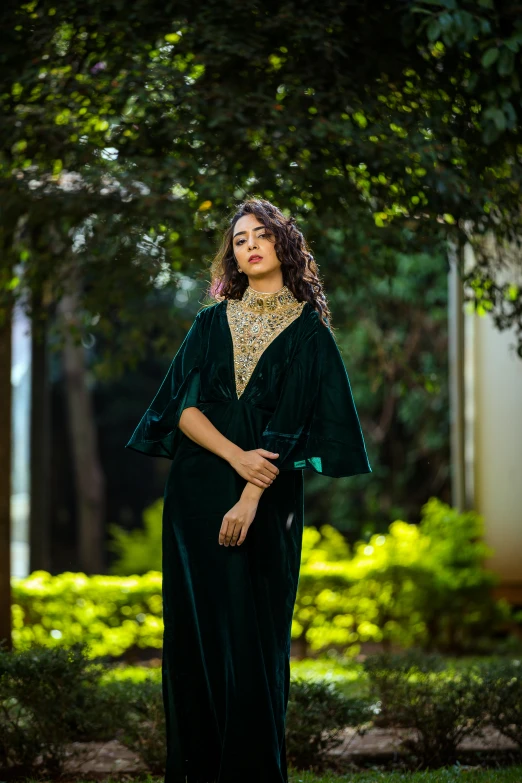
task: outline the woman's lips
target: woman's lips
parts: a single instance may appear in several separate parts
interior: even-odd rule
[[[261,256],[255,256],[250,259],[249,258],[249,263],[256,263],[263,259],[262,258]]]

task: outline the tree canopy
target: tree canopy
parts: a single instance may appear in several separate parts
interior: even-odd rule
[[[423,251],[451,238],[458,243],[494,232],[500,245],[519,241],[520,143],[522,21],[513,6],[493,0],[420,0],[395,3],[327,0],[239,5],[235,0],[199,3],[140,0],[129,6],[118,0],[82,2],[36,0],[10,4],[0,14],[5,39],[0,56],[2,75],[0,137],[3,261],[21,261],[24,277],[20,284],[4,271],[3,288],[45,285],[57,298],[73,268],[81,267],[85,311],[99,316],[98,328],[110,336],[116,324],[140,322],[139,298],[147,287],[181,273],[202,274],[221,222],[235,199],[255,192],[300,216],[328,285],[345,284],[348,267],[393,273],[389,248]],[[493,311],[500,325],[522,324],[522,294],[514,283],[499,283],[495,274],[500,260],[483,252],[468,278],[477,304]],[[140,353],[142,329],[136,328],[128,359]]]

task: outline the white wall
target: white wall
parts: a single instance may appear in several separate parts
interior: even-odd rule
[[[483,315],[467,312],[465,316],[465,418],[466,494],[468,507],[474,507],[484,518],[486,543],[495,550],[487,565],[500,575],[503,596],[522,603],[522,358],[516,354],[516,335],[513,329],[499,331],[489,313]],[[514,283],[519,279],[519,270],[516,265],[498,274]]]
[[[489,316],[476,315],[466,316],[473,319],[474,409],[474,485],[475,507],[485,518],[487,543],[496,550],[490,564],[500,574],[503,582],[518,583],[522,589],[522,359],[516,354],[514,334],[510,329],[500,333]]]

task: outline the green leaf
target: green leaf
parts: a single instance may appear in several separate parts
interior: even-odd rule
[[[488,68],[495,63],[499,56],[499,48],[494,47],[487,50],[482,57],[481,62],[483,67]]]
[[[500,54],[499,62],[497,68],[499,75],[503,76],[508,75],[512,73],[514,69],[514,57],[513,52],[506,48],[503,48]]]
[[[475,70],[470,76],[468,80],[467,87],[468,92],[472,92],[475,88],[477,84],[478,80],[478,74]]]
[[[494,123],[490,121],[485,128],[482,134],[482,137],[485,144],[488,145],[492,143],[497,140],[500,134]]]
[[[520,44],[519,43],[515,38],[511,38],[506,40],[505,41],[504,43],[506,47],[507,47],[512,51],[516,53],[519,49]]]
[[[507,118],[508,127],[512,128],[516,126],[517,122],[517,115],[515,109],[510,101],[505,100],[502,105],[502,109],[505,114]]]
[[[427,27],[427,33],[428,39],[432,42],[436,41],[440,35],[441,30],[441,26],[437,20],[432,20]]]
[[[503,111],[497,107],[489,107],[484,113],[484,117],[493,121],[498,130],[501,131],[505,130],[506,124],[506,119],[505,115]]]
[[[447,31],[453,24],[454,19],[453,14],[445,13],[440,15],[438,19],[441,29]]]
[[[422,4],[446,8],[450,10],[456,10],[456,0],[421,0]]]
[[[515,301],[518,295],[518,289],[516,285],[510,283],[507,294],[507,298],[512,301]]]

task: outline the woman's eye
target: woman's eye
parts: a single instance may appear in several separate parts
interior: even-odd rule
[[[236,246],[238,246],[242,244],[245,240],[242,239],[242,240],[237,241]],[[267,235],[265,234],[261,234],[263,235],[258,235],[258,238],[266,238]]]

